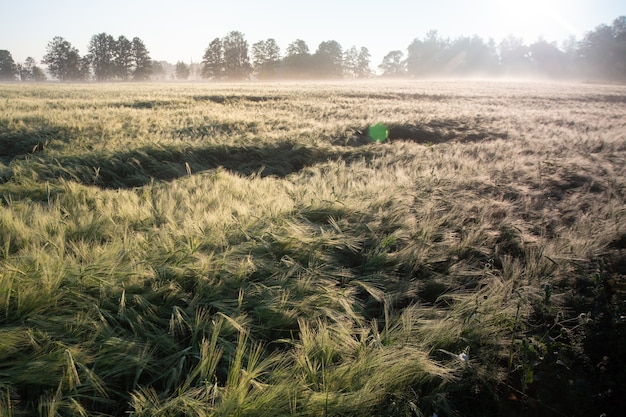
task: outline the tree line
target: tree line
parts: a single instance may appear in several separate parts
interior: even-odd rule
[[[344,52],[339,42],[332,40],[321,42],[314,53],[310,53],[309,47],[304,40],[298,39],[291,43],[283,56],[275,39],[271,38],[254,43],[251,49],[252,57],[249,56],[250,49],[244,35],[240,32],[234,31],[229,33],[223,38],[215,38],[206,49],[202,61],[201,77],[206,79],[223,80],[237,80],[246,79],[252,76],[259,79],[269,79],[312,78],[319,79],[362,78],[371,76],[370,63],[370,54],[367,48],[361,47],[358,51],[356,45]]]
[[[173,67],[172,77],[181,80],[188,79],[193,70],[203,79],[236,81],[250,79],[317,79],[368,78],[375,74],[371,67],[371,55],[368,48],[353,46],[345,50],[334,40],[323,41],[313,53],[304,40],[298,39],[289,44],[284,55],[274,38],[256,42],[250,47],[243,33],[233,30],[223,37],[213,39],[206,48],[199,66],[189,65],[181,60],[174,65],[152,60],[143,41],[135,36],[131,41],[124,36],[114,37],[104,32],[91,37],[86,55],[80,56],[78,50],[62,37],[56,37],[49,43],[41,63],[46,65],[51,76],[61,81],[118,81],[164,79],[165,67]],[[418,78],[448,76],[541,76],[555,78],[584,78],[626,81],[626,16],[620,16],[610,25],[602,24],[586,34],[581,41],[571,38],[560,45],[540,39],[526,46],[520,37],[509,36],[497,44],[493,39],[485,40],[477,36],[450,39],[441,37],[437,31],[429,31],[424,38],[415,38],[404,51],[395,49],[386,54],[377,69],[382,77],[407,77]],[[0,49],[0,80],[42,81],[46,79],[45,72],[31,56],[22,63],[15,63],[9,51]]]
[[[389,52],[384,58],[379,68],[383,75],[391,77],[474,76],[540,76],[550,78],[585,78],[626,81],[626,16],[621,16],[613,21],[612,25],[601,25],[592,31],[586,33],[581,42],[571,37],[560,46],[555,43],[540,39],[529,45],[525,45],[522,39],[510,35],[497,44],[491,39],[486,42],[478,36],[462,37],[452,40],[442,38],[437,31],[429,31],[423,39],[416,39],[408,46],[406,57],[403,51],[397,50]]]
[[[136,36],[131,40],[122,35],[117,38],[104,33],[92,36],[88,46],[88,53],[82,57],[78,50],[68,41],[62,37],[56,36],[48,43],[45,54],[41,62],[47,65],[48,72],[55,78],[61,81],[85,81],[92,80],[101,81],[120,80],[124,81],[131,80],[144,81],[149,80],[153,72],[153,62],[143,41]],[[47,79],[44,72],[32,57],[28,57],[24,63],[15,63],[9,51],[0,49],[0,80],[7,81],[15,81],[18,77],[22,81],[41,81]]]

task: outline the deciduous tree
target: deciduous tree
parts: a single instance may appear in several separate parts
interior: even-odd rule
[[[0,50],[0,81],[14,81],[17,74],[17,68],[11,53],[7,50]]]
[[[521,38],[510,35],[501,41],[499,45],[499,49],[501,68],[504,73],[508,75],[516,75],[527,74],[531,71],[532,65],[530,57],[530,51]]]
[[[626,80],[626,16],[621,16],[614,20],[612,25],[613,33],[615,40],[615,48],[614,52],[615,60],[615,71],[618,75],[617,78],[621,80]]]
[[[153,71],[153,63],[144,42],[139,37],[134,37],[131,46],[131,55],[134,62],[133,80],[138,81],[145,81],[149,79]]]
[[[74,80],[81,81],[86,81],[90,80],[91,76],[91,64],[90,60],[88,56],[84,56],[82,57],[78,56],[78,74]]]
[[[48,65],[49,72],[55,77],[61,81],[84,80],[88,73],[85,72],[85,62],[89,60],[82,60],[77,49],[72,46],[70,42],[59,36],[50,41],[47,46],[47,52],[42,61],[43,63]]]
[[[350,48],[344,52],[343,63],[344,75],[348,78],[357,78],[358,55],[358,51],[355,45]]]
[[[614,20],[611,26],[604,24],[587,33],[579,45],[579,55],[585,68],[585,72],[588,77],[621,80],[626,80],[626,16],[621,16]]]
[[[320,43],[314,57],[314,62],[316,73],[316,75],[322,78],[341,78],[343,74],[343,54],[341,45],[337,41],[331,40],[329,41],[325,41]]]
[[[408,47],[408,53],[406,63],[408,74],[415,77],[429,76],[441,72],[445,65],[445,60],[441,59],[444,55],[445,50],[448,45],[448,41],[441,38],[436,30],[431,30],[427,32],[426,36],[423,40],[415,39]]]
[[[45,75],[42,69],[36,65],[36,61],[32,57],[28,57],[23,64],[18,64],[17,67],[20,79],[23,81],[42,81],[46,79]]]
[[[255,43],[252,47],[253,63],[255,72],[259,78],[264,79],[274,78],[277,74],[277,68],[280,63],[280,48],[274,38],[269,38],[269,39]]]
[[[383,76],[392,77],[397,77],[401,76],[406,75],[406,62],[403,60],[404,56],[403,52],[399,50],[394,50],[386,54],[382,62],[379,66]]]
[[[202,70],[201,77],[207,79],[221,79],[224,75],[225,68],[224,57],[224,50],[222,40],[219,38],[215,38],[209,45],[205,51],[202,62]]]
[[[370,68],[371,60],[371,55],[367,47],[361,47],[359,51],[357,59],[356,74],[357,78],[366,78],[371,76],[372,72]]]
[[[88,48],[89,57],[96,80],[101,81],[108,81],[116,75],[116,55],[118,46],[116,40],[110,35],[103,32],[92,36]]]
[[[225,76],[229,79],[234,80],[240,80],[249,76],[252,70],[249,59],[248,50],[248,44],[243,34],[237,31],[232,31],[223,39],[224,61]]]
[[[440,75],[446,75],[464,76],[475,75],[494,75],[497,71],[499,62],[493,39],[486,43],[478,36],[460,37],[451,42],[447,43],[447,46],[441,54],[441,62]]]
[[[176,63],[175,75],[176,79],[181,80],[187,80],[190,74],[190,70],[188,65],[181,61],[180,61]]]
[[[366,47],[362,47],[358,50],[356,46],[353,46],[344,52],[343,63],[344,75],[350,78],[366,78],[371,76],[372,72],[370,68],[370,59],[371,55]]]
[[[565,75],[567,68],[567,55],[554,44],[541,39],[529,46],[530,59],[533,65],[533,69],[536,74],[541,76],[556,77]]]
[[[301,39],[298,39],[288,45],[287,52],[287,56],[303,55],[310,54],[309,48],[305,41]]]
[[[151,78],[154,79],[159,80],[163,80],[165,79],[167,75],[162,61],[152,61],[151,64]]]
[[[132,45],[131,41],[121,34],[118,38],[115,44],[114,54],[115,70],[115,75],[124,81],[128,80],[134,70],[135,64],[132,51]]]
[[[285,58],[283,60],[285,71],[287,77],[308,78],[311,74],[312,58],[308,46],[305,41],[301,39],[298,39],[288,45]]]

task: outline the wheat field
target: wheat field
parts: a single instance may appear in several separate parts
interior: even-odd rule
[[[624,406],[626,309],[626,86],[488,81],[359,82],[355,83],[0,85],[0,416],[360,416],[615,415]],[[368,125],[386,124],[390,138],[380,144],[368,138]]]

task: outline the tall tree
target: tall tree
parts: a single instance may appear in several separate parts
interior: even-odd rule
[[[143,41],[139,37],[134,37],[131,46],[131,55],[134,62],[133,80],[138,81],[145,81],[151,78],[153,63],[149,55],[149,53]]]
[[[17,67],[20,79],[23,81],[42,81],[46,79],[45,75],[41,68],[36,65],[36,61],[32,57],[28,57],[23,64],[18,64]]]
[[[280,48],[278,44],[274,38],[269,38],[265,41],[265,45],[267,61],[271,63],[280,61],[281,57],[281,53]]]
[[[252,63],[254,70],[258,73],[259,71],[267,61],[266,54],[265,41],[262,40],[257,42],[252,45]]]
[[[579,45],[579,52],[587,77],[621,80],[626,80],[626,16],[622,16],[614,20],[612,27],[604,24],[597,27],[592,31],[587,33]]]
[[[540,39],[529,46],[530,59],[533,65],[533,69],[536,74],[541,76],[558,77],[565,75],[565,71],[567,70],[567,55],[562,51],[553,43],[549,43],[542,39]]]
[[[223,77],[225,69],[223,41],[219,38],[215,38],[209,45],[205,51],[202,62],[202,69],[201,76],[206,79],[220,79]]]
[[[28,57],[25,61],[24,63],[18,63],[16,66],[18,75],[20,80],[23,81],[29,81],[31,73],[31,69],[34,64],[35,66],[35,62],[32,57]]]
[[[610,78],[612,74],[611,55],[614,43],[613,32],[608,25],[603,24],[597,27],[592,31],[587,33],[581,42],[579,50],[586,69],[587,75],[595,77]]]
[[[61,81],[81,80],[86,78],[84,63],[81,58],[77,49],[72,46],[70,42],[59,36],[50,41],[47,46],[47,52],[42,61],[43,63],[48,65],[48,69],[50,73]]]
[[[344,75],[349,78],[366,78],[371,75],[370,62],[370,55],[369,51],[365,46],[358,49],[354,46],[353,46],[344,52],[343,63]]]
[[[308,78],[311,74],[311,66],[312,57],[309,51],[309,47],[304,40],[298,39],[288,45],[285,58],[283,60],[287,76],[295,78]]]
[[[493,40],[489,40],[489,43],[485,43],[482,38],[476,36],[471,37],[460,37],[449,43],[441,55],[442,74],[463,76],[474,75],[493,75],[497,72],[498,62],[497,52]]]
[[[287,52],[287,56],[303,55],[310,54],[309,48],[305,41],[301,39],[298,39],[288,45]]]
[[[344,52],[343,60],[343,64],[344,74],[347,78],[357,78],[358,58],[359,54],[356,46],[352,46]]]
[[[176,79],[181,80],[187,80],[190,74],[190,69],[188,65],[181,61],[180,61],[176,63],[175,75]]]
[[[152,61],[151,64],[151,75],[152,79],[161,80],[162,80],[166,79],[167,75],[162,61]]]
[[[372,71],[370,68],[370,63],[371,55],[367,47],[361,47],[359,51],[357,59],[356,74],[356,78],[367,78],[372,75]]]
[[[101,81],[105,81],[113,78],[116,74],[116,54],[118,47],[116,40],[110,35],[103,32],[92,36],[88,48],[89,55],[96,80]]]
[[[249,59],[248,50],[248,44],[243,34],[237,31],[232,31],[225,36],[223,40],[224,60],[225,75],[228,79],[235,80],[240,80],[249,76],[252,70]]]
[[[74,80],[86,81],[90,80],[91,76],[91,62],[89,56],[84,56],[82,57],[78,56],[78,72]]]
[[[0,81],[14,81],[17,74],[17,67],[10,52],[7,50],[0,50]]]
[[[43,70],[38,66],[33,66],[32,69],[31,80],[39,82],[46,81],[47,78]],[[84,78],[87,80],[88,76]]]
[[[408,47],[407,64],[407,71],[410,76],[428,76],[433,75],[441,71],[445,67],[445,62],[442,58],[448,45],[448,41],[441,38],[436,30],[428,31],[424,40],[415,39]]]
[[[252,45],[253,64],[254,69],[258,77],[262,79],[267,79],[275,77],[277,68],[280,62],[280,48],[274,38],[270,38],[265,41],[260,41]]]
[[[399,50],[394,50],[385,55],[382,62],[379,66],[383,76],[391,77],[395,77],[404,76],[406,73],[406,62],[403,60],[404,56],[403,52]]]
[[[615,72],[619,80],[626,80],[626,16],[620,16],[614,20],[612,26],[615,43],[614,55],[615,59],[614,66],[615,64]]]
[[[125,81],[128,80],[135,66],[132,50],[132,45],[131,41],[121,34],[115,43],[114,55],[115,71],[115,75]]]
[[[320,43],[314,57],[314,63],[317,75],[323,78],[341,78],[343,74],[343,54],[341,45],[337,41],[332,40],[326,41]]]
[[[532,66],[532,62],[530,58],[530,51],[521,38],[510,35],[501,41],[499,45],[499,51],[502,71],[508,75],[519,75],[531,72]]]

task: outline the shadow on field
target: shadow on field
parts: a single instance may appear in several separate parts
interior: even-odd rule
[[[622,104],[626,103],[626,95],[622,94],[598,94],[594,95],[588,95],[579,97],[575,100],[587,103],[622,103]]]
[[[27,134],[14,135],[6,137],[0,137],[0,158],[4,163],[9,163],[12,159],[43,151],[49,142],[49,139],[45,136],[36,135],[25,133]]]
[[[418,143],[431,143],[435,144],[453,141],[462,143],[467,142],[478,142],[487,140],[506,139],[509,135],[505,132],[495,132],[489,131],[481,127],[478,121],[470,122],[454,119],[444,119],[442,120],[434,120],[424,124],[392,124],[388,126],[390,140],[397,140],[410,141]]]
[[[486,130],[481,126],[483,123],[479,119],[469,121],[457,119],[439,119],[423,123],[409,124],[403,124],[391,123],[387,124],[389,141],[403,141],[424,144],[439,144],[449,142],[465,143],[486,141],[498,139],[506,139],[509,133]],[[371,143],[372,140],[368,137],[369,126],[365,128],[355,129],[357,137],[343,138],[345,145],[359,146]]]
[[[277,101],[286,99],[284,97],[276,96],[265,96],[243,95],[197,95],[192,97],[193,99],[200,102],[205,101],[211,102],[219,104],[233,104],[243,102],[251,102],[255,103]]]
[[[328,160],[334,156],[319,149],[307,147],[289,142],[282,142],[277,144],[262,146],[224,146],[190,147],[153,145],[118,153],[103,152],[59,157],[52,160],[43,157],[33,158],[24,162],[36,175],[40,181],[63,179],[71,180],[88,185],[94,185],[104,188],[130,188],[143,186],[154,180],[171,180],[187,175],[221,167],[229,171],[246,176],[258,173],[262,177],[269,176],[284,177],[314,164]],[[8,182],[13,175],[13,169],[3,175],[2,182]]]
[[[453,95],[437,94],[415,93],[389,92],[380,92],[378,93],[347,93],[341,94],[346,97],[359,99],[378,100],[389,100],[396,101],[400,100],[411,101],[447,101],[456,99]]]
[[[160,108],[169,107],[173,107],[180,104],[180,101],[166,100],[136,100],[131,102],[124,102],[112,104],[109,106],[114,107],[120,107],[125,108],[140,109],[144,110]]]
[[[209,138],[224,134],[232,134],[233,132],[250,133],[258,133],[258,123],[254,121],[247,121],[239,120],[237,121],[218,121],[188,126],[176,129],[171,132],[173,136],[180,139],[191,139],[193,140]]]
[[[270,102],[284,100],[284,97],[276,96],[235,95],[196,95],[192,97],[195,102],[211,102],[219,104],[233,104],[249,102],[254,103]],[[112,107],[119,107],[145,110],[161,108],[169,108],[178,106],[185,103],[180,100],[136,100],[131,102],[123,102],[111,104]]]
[[[26,118],[23,123],[29,128],[23,128],[14,130],[10,130],[7,126],[0,127],[0,161],[7,163],[16,158],[20,158],[34,153],[43,151],[48,145],[52,139],[59,137],[63,137],[68,134],[67,129],[49,124],[46,120],[39,118]]]

